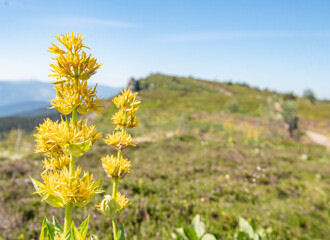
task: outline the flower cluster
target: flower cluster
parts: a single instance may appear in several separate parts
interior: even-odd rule
[[[44,170],[41,176],[42,182],[32,179],[37,194],[41,196],[42,200],[54,207],[65,207],[65,212],[64,229],[61,238],[66,237],[70,230],[72,223],[72,212],[74,207],[81,207],[89,203],[95,194],[102,192],[99,188],[100,186],[100,181],[94,181],[93,176],[88,172],[82,173],[81,168],[75,168],[76,162],[76,158],[81,156],[90,149],[92,145],[101,135],[92,125],[88,125],[87,121],[78,120],[78,113],[83,114],[93,111],[97,112],[102,110],[101,103],[96,94],[96,87],[88,87],[87,80],[96,73],[96,70],[102,65],[93,57],[83,50],[88,48],[83,44],[83,38],[80,34],[68,33],[55,38],[60,42],[60,46],[53,44],[49,49],[50,52],[55,54],[55,63],[50,65],[53,74],[49,76],[57,78],[53,84],[56,90],[56,96],[51,102],[52,106],[65,116],[59,121],[54,121],[47,119],[37,127],[36,132],[34,136],[36,140],[36,152],[45,154],[45,159],[43,160]],[[68,120],[69,115],[70,113],[72,119]]]
[[[72,31],[72,34],[63,34],[56,39],[63,45],[61,47],[54,44],[49,48],[49,52],[56,54],[55,60],[55,64],[51,64],[51,71],[54,73],[48,76],[57,78],[54,83],[56,91],[56,97],[51,102],[52,106],[64,115],[68,115],[76,109],[79,113],[84,114],[90,111],[94,111],[98,112],[104,109],[100,106],[101,102],[96,95],[96,87],[90,88],[87,84],[87,80],[96,73],[96,70],[102,66],[95,58],[83,51],[86,46],[82,44],[84,37],[79,34],[75,35]]]
[[[111,134],[108,134],[105,139],[105,143],[114,147],[118,150],[122,151],[123,150],[127,147],[130,146],[135,146],[134,141],[136,140],[131,135],[125,132],[124,133],[119,131],[118,131]]]
[[[41,175],[44,182],[44,184],[34,179],[34,183],[37,190],[35,193],[39,194],[44,197],[41,199],[45,201],[49,204],[54,207],[62,207],[70,203],[74,206],[81,207],[89,203],[93,196],[97,193],[101,193],[103,191],[98,190],[100,183],[100,181],[93,182],[93,176],[86,172],[80,178],[81,172],[81,168],[79,168],[75,171],[73,176],[70,176],[69,170],[65,168],[61,171],[49,171]]]
[[[36,153],[44,153],[50,156],[60,156],[68,152],[69,147],[80,145],[87,142],[91,144],[95,142],[95,140],[101,137],[101,133],[96,132],[94,125],[88,126],[87,121],[83,121],[81,120],[74,123],[73,121],[58,121],[54,122],[47,118],[44,122],[37,127],[37,133],[34,135],[36,140]]]
[[[105,143],[112,146],[117,149],[117,156],[112,155],[101,158],[102,166],[107,174],[112,179],[113,185],[113,196],[107,195],[101,203],[97,207],[103,214],[112,218],[113,224],[114,240],[119,239],[117,232],[117,226],[116,217],[121,211],[129,205],[129,202],[125,195],[121,194],[117,191],[118,180],[121,180],[125,175],[131,171],[131,162],[122,156],[122,151],[129,146],[135,146],[134,142],[135,140],[127,131],[128,128],[133,128],[137,125],[136,116],[136,112],[139,108],[141,103],[137,98],[137,93],[133,93],[130,89],[125,89],[121,94],[114,98],[113,102],[119,110],[112,118],[113,124],[116,125],[116,129],[113,133],[106,136]]]
[[[120,155],[119,157],[111,155],[112,156],[107,155],[106,157],[102,157],[101,159],[102,163],[102,166],[106,172],[110,177],[117,178],[122,178],[128,173],[131,171],[131,162],[124,158]]]

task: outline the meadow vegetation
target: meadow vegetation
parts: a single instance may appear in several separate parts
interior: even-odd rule
[[[313,130],[326,136],[330,136],[330,103],[326,101],[317,101],[312,102],[305,98],[297,98],[299,122],[299,138],[291,139],[284,130],[284,120],[271,117],[269,113],[270,98],[275,103],[281,99],[283,95],[250,87],[243,84],[224,83],[157,74],[153,74],[145,78],[139,80],[141,107],[137,114],[139,126],[130,132],[136,137],[137,147],[132,147],[125,152],[125,157],[131,160],[133,170],[128,178],[117,186],[130,198],[131,204],[118,219],[125,225],[126,239],[172,239],[175,229],[188,225],[198,213],[207,227],[207,232],[212,234],[217,239],[236,239],[239,229],[240,217],[246,219],[255,230],[263,228],[272,239],[327,239],[330,234],[329,224],[330,168],[330,155],[326,147],[312,143],[303,133],[307,130]],[[18,147],[14,147],[17,141],[17,130],[5,135],[1,143],[0,168],[0,236],[4,239],[38,239],[41,223],[44,216],[61,218],[64,213],[62,209],[52,208],[41,202],[39,197],[31,194],[34,189],[28,177],[38,175],[42,170],[42,157],[34,152],[34,144],[31,134],[23,132]],[[106,179],[100,160],[104,155],[117,153],[102,141],[96,141],[90,151],[80,158],[79,165],[84,169],[88,169],[96,179],[104,179],[102,189],[108,193],[112,191],[111,186]],[[112,239],[111,231],[112,223],[95,211],[95,204],[101,202],[102,196],[98,195],[87,207],[75,210],[74,220],[84,219],[90,214],[90,232],[98,235],[102,239]],[[97,130],[106,134],[115,129],[110,120],[117,109],[108,99],[103,115],[93,120]]]

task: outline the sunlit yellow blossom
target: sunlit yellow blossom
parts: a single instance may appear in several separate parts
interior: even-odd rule
[[[86,81],[83,82],[77,82],[77,86],[73,88],[73,85],[65,83],[57,84],[56,83],[55,88],[57,93],[55,98],[51,100],[51,105],[61,113],[65,115],[70,114],[75,108],[80,114],[85,114],[91,111],[99,112],[103,110],[102,105],[101,107],[102,101],[96,97],[96,87],[92,88],[88,87]]]
[[[118,150],[122,150],[129,146],[135,146],[134,142],[135,140],[129,133],[125,133],[118,131],[111,134],[108,134],[104,140],[106,144],[111,145],[118,149]]]
[[[135,112],[125,112],[125,111],[121,109],[113,115],[112,120],[113,124],[116,125],[116,129],[118,129],[122,127],[131,128],[133,128],[137,126],[136,116]]]
[[[117,96],[113,99],[113,103],[119,108],[128,111],[134,111],[138,110],[139,107],[141,102],[137,100],[136,101],[137,93],[131,93],[133,92],[129,89],[124,89],[124,91],[121,91],[121,94]]]
[[[120,206],[120,210],[124,209],[129,205],[129,201],[127,197],[124,195],[123,195],[119,192],[118,191],[115,199],[115,200],[119,205]]]
[[[51,102],[52,106],[64,115],[69,115],[75,108],[79,113],[84,114],[90,111],[94,111],[98,112],[102,110],[100,99],[97,98],[96,93],[96,88],[89,88],[86,81],[97,72],[95,71],[103,64],[97,63],[96,59],[84,51],[85,46],[82,43],[84,37],[79,34],[75,35],[72,31],[72,34],[67,33],[56,38],[64,46],[58,46],[54,44],[49,48],[49,52],[53,53],[57,55],[54,59],[56,64],[50,64],[52,73],[54,74],[48,75],[57,79],[54,83],[56,90],[56,97]]]
[[[131,162],[124,158],[120,156],[119,158],[112,155],[111,156],[107,155],[106,157],[102,157],[101,159],[102,163],[102,166],[109,176],[114,177],[123,178],[126,174],[130,172]]]
[[[79,120],[75,126],[72,121],[68,122],[64,121],[58,121],[54,122],[47,118],[44,122],[37,127],[37,133],[34,135],[36,140],[36,152],[41,153],[45,153],[51,156],[57,156],[62,155],[66,152],[68,148],[79,144],[90,143],[90,145],[97,139],[101,137],[100,133],[96,131],[94,126],[88,126],[86,122],[80,121]]]
[[[44,167],[45,171],[52,170],[50,171],[56,170],[60,170],[66,167],[68,168],[70,160],[70,157],[67,155],[61,155],[59,156],[53,156],[45,158],[43,162]]]
[[[57,55],[54,59],[55,59],[56,63],[51,65],[52,70],[54,74],[49,76],[54,77],[59,80],[63,80],[72,81],[76,79],[86,80],[96,73],[96,70],[103,64],[97,63],[96,59],[90,55],[88,55],[83,49],[87,47],[82,44],[84,37],[79,34],[75,35],[73,31],[71,34],[67,33],[55,38],[66,48],[62,49],[61,47],[54,44],[49,48],[49,52],[53,53]]]
[[[90,202],[91,199],[95,194],[103,192],[98,190],[100,185],[100,181],[93,182],[93,176],[86,172],[80,177],[81,172],[80,168],[76,170],[70,181],[70,176],[69,172],[67,168],[64,168],[60,171],[51,171],[41,175],[44,182],[44,184],[36,180],[32,179],[36,189],[36,193],[42,196],[42,200],[47,201],[51,205],[55,207],[62,207],[69,203],[79,207],[83,206]]]

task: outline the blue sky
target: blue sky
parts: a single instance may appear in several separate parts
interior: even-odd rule
[[[248,83],[255,86],[283,91],[293,91],[299,94],[306,88],[310,88],[321,98],[330,98],[330,1],[309,0],[259,1],[248,0],[224,1],[195,0],[157,1],[136,1],[130,0],[104,1],[98,0],[90,1],[0,0],[0,80],[33,79],[48,81],[49,65],[51,56],[46,50],[56,34],[73,30],[85,35],[86,43],[92,48],[92,52],[104,65],[91,81],[112,86],[124,86],[130,76],[141,77],[154,72],[159,72],[178,75],[193,76],[207,79],[228,80]]]

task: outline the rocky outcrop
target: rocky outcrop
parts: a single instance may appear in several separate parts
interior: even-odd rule
[[[133,78],[129,78],[131,79],[129,80],[127,88],[129,88],[134,92],[140,91],[140,87],[139,82],[140,81],[136,80],[132,77]]]

